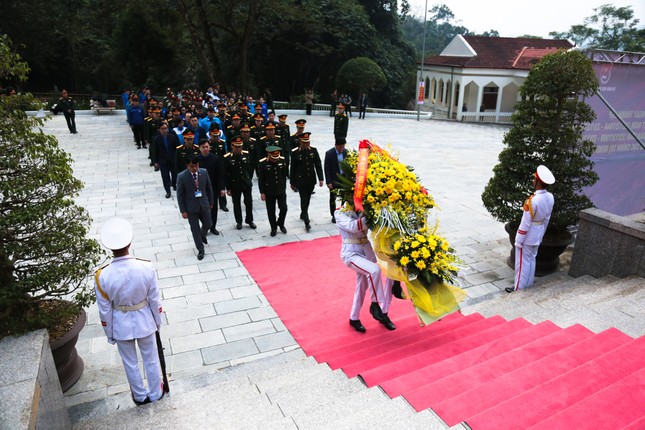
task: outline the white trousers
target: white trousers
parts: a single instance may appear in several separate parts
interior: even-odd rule
[[[359,254],[354,254],[344,262],[348,267],[356,272],[356,285],[350,317],[353,321],[360,319],[360,311],[363,304],[365,293],[369,291],[372,302],[379,302],[384,313],[389,309],[389,301],[391,301],[391,283],[389,286],[390,289],[389,300],[386,299],[387,295],[384,290],[381,279],[381,271],[379,266],[365,257]],[[387,304],[386,308],[383,307]]]
[[[533,285],[534,281],[536,261],[537,252],[538,252],[539,245],[525,245],[521,248],[515,247],[515,282],[514,289],[517,290],[527,288]]]
[[[141,402],[147,397],[152,401],[158,400],[161,396],[163,391],[162,386],[161,370],[160,366],[155,333],[148,336],[134,340],[116,340],[119,353],[122,359],[128,381],[135,400]],[[144,371],[148,382],[148,391],[145,387],[139,370],[135,342],[137,343],[142,357]]]

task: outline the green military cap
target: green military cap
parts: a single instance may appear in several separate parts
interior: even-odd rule
[[[299,119],[295,121],[295,124],[298,125],[304,125],[307,121],[304,119]]]
[[[269,146],[267,146],[265,150],[270,153],[272,152],[281,151],[281,148],[277,146],[271,145]]]

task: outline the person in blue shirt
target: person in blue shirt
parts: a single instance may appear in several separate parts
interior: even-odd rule
[[[223,125],[220,120],[220,119],[215,116],[215,111],[212,106],[207,109],[207,116],[199,121],[199,125],[202,129],[207,130],[211,130],[211,123],[217,123],[220,130],[223,129]]]
[[[130,91],[129,89],[125,89],[121,95],[123,104],[125,109],[127,109],[129,105],[130,101]]]
[[[139,104],[138,97],[135,95],[132,99],[132,101],[126,109],[127,120],[133,133],[137,148],[139,149],[146,144],[144,133],[145,113],[143,108]]]

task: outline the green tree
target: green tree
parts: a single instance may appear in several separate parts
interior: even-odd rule
[[[86,238],[91,220],[86,210],[76,205],[73,200],[84,185],[73,176],[70,156],[60,148],[55,137],[44,133],[41,128],[43,120],[26,115],[23,106],[37,107],[39,102],[29,93],[20,95],[0,97],[0,337],[57,323],[41,306],[45,299],[59,298],[71,300],[73,305],[67,308],[77,315],[80,307],[89,305],[94,299],[93,291],[86,283],[88,274],[96,265],[102,253],[97,241]],[[25,82],[29,67],[13,49],[9,38],[5,34],[0,39],[0,82],[9,77]]]
[[[555,197],[555,204],[548,230],[553,233],[564,233],[567,227],[577,223],[579,211],[592,206],[591,201],[582,193],[582,189],[595,183],[598,178],[592,168],[593,164],[590,157],[595,149],[593,142],[583,139],[582,134],[588,124],[595,119],[595,112],[583,99],[596,93],[599,85],[590,61],[582,53],[575,51],[560,51],[546,56],[534,66],[520,90],[521,100],[516,104],[512,127],[504,137],[505,146],[499,156],[499,162],[493,169],[493,176],[485,187],[482,198],[485,207],[498,221],[520,223],[523,201],[532,193],[532,175],[540,164],[546,165],[555,175],[556,183],[550,188]]]
[[[338,87],[347,90],[351,90],[357,93],[367,90],[379,89],[385,85],[387,81],[381,67],[369,58],[365,57],[356,57],[345,62],[341,67],[336,78],[336,83]]]
[[[645,52],[645,28],[638,28],[639,19],[634,18],[634,13],[631,6],[617,7],[609,4],[605,4],[593,9],[595,14],[590,17],[585,18],[584,23],[572,26],[567,32],[550,32],[549,35],[558,39],[568,39],[574,42],[577,47],[589,48],[624,51],[639,52]]]

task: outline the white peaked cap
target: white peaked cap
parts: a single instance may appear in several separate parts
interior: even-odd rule
[[[131,243],[133,238],[133,229],[131,224],[126,220],[122,218],[112,218],[103,225],[100,236],[102,244],[107,248],[111,250],[116,250],[123,249]]]
[[[555,182],[555,178],[551,171],[545,166],[543,165],[539,165],[537,169],[536,174],[539,180],[545,184],[551,185]]]

